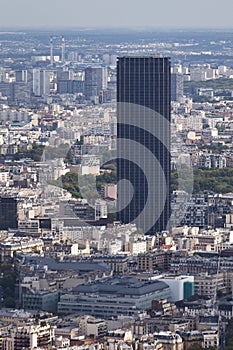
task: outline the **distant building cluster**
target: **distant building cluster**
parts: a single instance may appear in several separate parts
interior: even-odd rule
[[[212,34],[179,34],[175,40],[165,34],[140,33],[140,39],[136,34],[108,33],[106,37],[86,31],[48,37],[48,33],[28,33],[1,33],[0,74],[0,348],[7,350],[35,349],[98,350],[160,350],[223,349],[229,340],[229,329],[233,316],[233,179],[233,65],[231,59],[233,52],[232,41],[220,40]]]

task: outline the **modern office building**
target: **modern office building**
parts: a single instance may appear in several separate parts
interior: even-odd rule
[[[24,287],[22,287],[22,297],[21,304],[23,309],[26,310],[41,310],[49,312],[54,312],[55,314],[57,308],[57,304],[59,296],[57,291],[50,292],[41,290],[33,291],[28,288]]]
[[[183,91],[183,76],[182,74],[178,74],[174,73],[172,74],[171,75],[171,99],[172,101],[176,101],[180,102],[182,97],[183,97],[184,92]]]
[[[29,103],[30,101],[31,94],[30,91],[30,87],[29,83],[25,82],[14,82],[10,84],[11,90],[10,88],[11,93],[10,100],[14,102],[21,103]]]
[[[117,145],[118,199],[118,219],[123,223],[133,222],[145,233],[153,233],[169,229],[170,207],[170,104],[171,98],[170,59],[165,57],[147,56],[127,56],[118,59],[117,68],[117,108],[118,128]]]
[[[59,303],[58,304],[58,313],[62,314],[77,313],[80,315],[89,315],[106,319],[116,318],[121,315],[126,315],[130,316],[137,315],[139,311],[150,310],[152,305],[152,301],[155,300],[169,299],[171,294],[170,288],[166,283],[158,281],[141,281],[136,278],[130,278],[110,278],[103,281],[98,281],[77,286],[73,289],[72,293],[62,295]]]
[[[85,95],[87,99],[92,99],[99,96],[101,91],[108,89],[107,88],[107,68],[105,67],[89,67],[85,69],[85,78],[84,89]]]
[[[38,68],[36,68],[32,70],[32,90],[34,95],[38,97],[39,96],[46,96],[49,94],[50,88],[50,72],[45,70],[42,70]]]
[[[18,82],[26,82],[24,83],[28,82],[28,71],[26,70],[18,70],[16,71],[15,72],[15,81]]]
[[[0,198],[0,230],[16,229],[18,228],[18,224],[17,205],[17,200],[14,198],[2,198],[4,197]]]
[[[59,94],[70,94],[83,93],[84,91],[84,81],[80,80],[70,80],[66,79],[68,80],[59,80],[57,84],[57,90]]]
[[[194,277],[192,276],[177,276],[171,275],[165,276],[167,275],[160,277],[159,276],[158,281],[166,283],[170,287],[171,291],[171,296],[169,300],[169,301],[174,302],[189,298],[194,295]]]

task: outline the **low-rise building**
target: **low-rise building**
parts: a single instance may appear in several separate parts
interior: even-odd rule
[[[199,274],[194,276],[194,288],[195,294],[202,296],[205,296],[210,298],[214,298],[219,292],[224,293],[226,292],[226,289],[224,285],[224,274],[222,273],[208,275],[207,273],[205,274]]]
[[[169,266],[171,254],[169,252],[163,251],[150,251],[143,254],[139,254],[137,257],[137,267],[139,271],[146,271],[163,270],[167,270]]]
[[[52,345],[52,341],[54,338],[54,331],[52,327],[48,325],[44,325],[35,325],[19,327],[12,328],[8,337],[3,340],[3,349],[9,349],[20,350],[25,348],[30,349],[37,348],[50,349]]]
[[[44,244],[42,240],[38,238],[28,238],[26,237],[22,238],[16,237],[11,238],[13,239],[7,239],[3,242],[0,243],[0,256],[1,262],[6,262],[12,259],[16,251],[25,253],[34,252],[35,250],[42,251]]]
[[[218,331],[212,330],[207,330],[209,331],[204,331],[202,332],[203,336],[203,340],[202,347],[204,348],[208,348],[213,347],[218,348],[219,346],[219,336]]]
[[[86,336],[90,336],[101,337],[105,336],[107,333],[107,326],[105,321],[100,319],[97,319],[93,317],[89,316],[85,317],[80,320],[79,327],[80,333]]]
[[[154,333],[154,337],[160,342],[162,343],[163,347],[164,350],[183,350],[183,341],[180,335],[172,333],[173,332],[161,332],[157,333]]]
[[[171,292],[171,296],[168,301],[175,302],[176,302],[180,300],[186,299],[194,295],[194,277],[192,276],[176,276],[170,275],[166,276],[167,275],[157,278],[158,280],[163,282],[170,286]]]
[[[161,281],[141,281],[136,278],[110,278],[103,281],[105,282],[98,281],[94,283],[80,285],[73,289],[73,293],[62,295],[59,303],[58,304],[58,312],[62,314],[67,314],[76,312],[82,315],[90,315],[107,319],[121,315],[135,315],[142,310],[151,310],[152,300],[170,299],[170,289],[168,285]]]

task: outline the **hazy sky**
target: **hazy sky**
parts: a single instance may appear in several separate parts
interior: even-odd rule
[[[124,0],[24,0],[1,0],[0,7],[0,27],[80,27],[143,27],[147,26],[152,27],[192,27],[201,28],[205,27],[218,28],[233,28],[233,0]]]

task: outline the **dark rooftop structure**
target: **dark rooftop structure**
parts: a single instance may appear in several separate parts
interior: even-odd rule
[[[72,270],[79,273],[83,273],[93,271],[106,271],[110,269],[106,264],[99,264],[91,262],[84,261],[66,262],[59,262],[52,258],[48,257],[44,257],[29,255],[22,255],[22,260],[21,260],[23,264],[34,265],[44,266],[48,266],[48,269],[54,271],[59,271]]]
[[[106,279],[102,282],[100,281],[93,283],[80,285],[74,288],[73,291],[75,293],[87,293],[108,294],[108,293],[112,294],[116,294],[120,296],[127,295],[137,295],[139,296],[160,290],[168,287],[166,283],[158,281],[142,281],[136,278],[127,278],[112,278]]]

